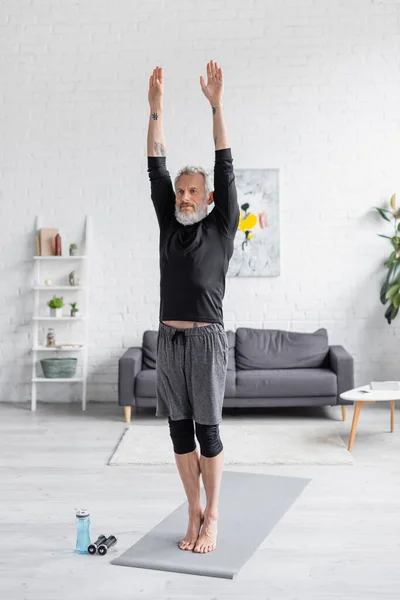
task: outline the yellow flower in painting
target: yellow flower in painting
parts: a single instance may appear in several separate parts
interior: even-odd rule
[[[257,223],[257,217],[256,215],[252,213],[249,214],[244,218],[245,211],[240,211],[240,218],[238,226],[239,229],[244,233],[249,230],[253,228]]]

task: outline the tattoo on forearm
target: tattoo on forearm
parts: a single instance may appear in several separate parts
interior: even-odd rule
[[[217,114],[216,113],[216,107],[212,107],[213,115]]]
[[[165,156],[165,148],[163,144],[159,142],[153,142],[153,149],[157,157],[158,156]]]
[[[159,113],[155,112],[151,115],[153,119],[153,120],[157,120],[158,118],[158,114]]]

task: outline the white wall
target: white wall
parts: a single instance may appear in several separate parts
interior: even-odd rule
[[[208,60],[218,60],[225,73],[225,112],[236,168],[281,168],[281,274],[278,278],[228,279],[225,303],[225,328],[245,326],[311,331],[321,326],[328,328],[330,343],[343,344],[355,357],[357,384],[375,378],[398,378],[399,323],[387,326],[379,299],[383,259],[390,253],[386,241],[376,236],[389,230],[370,207],[386,201],[399,186],[399,119],[400,2],[395,0],[258,0],[251,2],[209,0],[143,1],[4,0],[0,6],[0,189],[1,243],[0,352],[1,401],[27,401],[30,397],[31,310],[30,273],[35,215],[40,214],[46,226],[59,226],[65,246],[80,233],[85,213],[93,216],[95,257],[92,267],[92,301],[89,400],[116,400],[118,358],[127,347],[139,344],[144,330],[158,326],[158,230],[150,199],[146,167],[146,140],[148,120],[147,88],[150,71],[159,63],[165,70],[165,123],[169,169],[172,175],[186,162],[213,167],[212,116],[198,82]],[[78,390],[41,386],[38,399],[66,399],[78,396]]]

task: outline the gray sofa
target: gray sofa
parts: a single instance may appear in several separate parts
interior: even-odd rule
[[[235,331],[227,331],[229,346],[229,357],[224,400],[224,407],[272,407],[342,405],[342,418],[346,419],[345,404],[353,404],[340,399],[340,394],[354,387],[354,368],[352,356],[340,345],[329,346],[327,331],[323,328],[311,333],[305,333],[277,330],[259,329],[240,327]],[[155,407],[156,399],[156,348],[158,331],[148,330],[143,333],[142,346],[129,348],[119,360],[118,377],[118,395],[119,405],[125,407],[125,418],[128,423],[131,417],[131,407]]]

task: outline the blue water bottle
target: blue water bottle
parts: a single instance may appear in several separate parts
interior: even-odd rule
[[[90,514],[88,510],[85,509],[81,510],[77,510],[76,515],[76,527],[77,531],[76,550],[77,554],[88,554],[88,548],[90,544]]]

